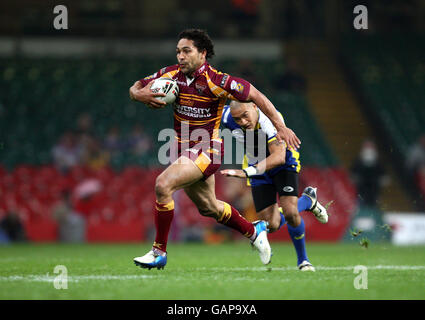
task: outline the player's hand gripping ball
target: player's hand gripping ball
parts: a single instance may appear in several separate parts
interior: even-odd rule
[[[179,92],[179,88],[176,81],[172,79],[168,78],[159,78],[155,80],[154,81],[151,87],[151,91],[155,93],[165,93],[166,95],[167,96],[160,97],[156,97],[156,99],[163,101],[167,104],[173,104],[177,97]]]

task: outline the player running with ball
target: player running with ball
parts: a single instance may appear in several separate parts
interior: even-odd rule
[[[220,166],[223,158],[223,144],[219,136],[219,130],[223,109],[227,99],[243,101],[253,101],[270,119],[277,130],[276,136],[279,141],[284,140],[289,146],[298,147],[300,142],[294,132],[285,125],[272,103],[249,82],[218,71],[209,65],[208,61],[214,54],[214,48],[211,40],[205,31],[195,29],[183,30],[179,35],[176,50],[178,64],[163,68],[154,74],[138,81],[130,89],[130,98],[156,108],[161,108],[166,104],[157,98],[165,94],[153,93],[150,89],[153,79],[167,77],[176,80],[179,87],[179,94],[174,105],[174,127],[177,143],[178,159],[172,163],[157,177],[155,185],[156,200],[154,217],[156,234],[152,249],[143,256],[134,258],[135,265],[145,268],[163,268],[167,262],[167,239],[174,213],[174,204],[172,196],[175,191],[182,189],[196,205],[201,215],[214,218],[217,222],[236,230],[248,238],[259,252],[262,263],[266,264],[270,262],[271,250],[267,237],[267,222],[263,221],[251,223],[241,216],[237,210],[227,203],[216,199],[214,174]],[[182,127],[188,127],[187,132],[183,132]]]
[[[232,134],[237,140],[245,145],[245,154],[243,170],[230,169],[220,171],[223,175],[241,178],[248,178],[248,183],[251,187],[254,204],[259,218],[269,222],[269,232],[277,231],[287,222],[288,231],[296,250],[298,268],[303,271],[315,271],[307,256],[305,244],[305,229],[304,222],[299,213],[303,211],[311,211],[321,223],[327,223],[328,219],[327,210],[317,200],[317,188],[307,187],[300,198],[298,198],[298,174],[301,168],[298,151],[292,147],[286,147],[285,142],[279,142],[276,138],[276,130],[272,123],[260,109],[253,103],[243,103],[236,101],[232,101],[229,106],[225,106],[222,118],[222,123],[224,127],[232,130]],[[263,159],[261,159],[260,144],[267,145]],[[250,130],[253,135],[253,139],[246,135]],[[277,206],[277,193],[279,197],[280,207]]]

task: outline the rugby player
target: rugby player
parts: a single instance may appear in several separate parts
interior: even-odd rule
[[[276,130],[272,123],[254,103],[242,103],[238,101],[232,101],[229,105],[225,106],[222,118],[223,127],[230,129],[237,141],[245,145],[245,156],[242,170],[227,169],[220,171],[222,175],[248,179],[248,183],[251,187],[254,204],[259,218],[268,222],[269,232],[274,232],[287,223],[288,231],[296,250],[298,268],[303,271],[315,271],[307,256],[305,244],[305,230],[304,221],[298,212],[311,211],[321,223],[327,223],[328,219],[327,210],[317,201],[317,188],[307,187],[300,198],[298,198],[298,177],[301,167],[299,157],[299,152],[291,147],[286,147],[285,142],[279,142],[276,138]],[[268,146],[262,160],[258,147],[261,143]],[[251,139],[246,135],[250,129],[254,133]],[[280,208],[277,204],[277,193],[279,197]]]
[[[152,249],[143,256],[134,258],[135,264],[143,268],[163,268],[167,262],[167,245],[168,235],[174,212],[174,205],[172,194],[181,188],[195,204],[200,214],[204,216],[213,217],[218,222],[238,231],[250,240],[253,245],[259,252],[262,263],[269,264],[271,256],[271,250],[267,237],[267,222],[261,221],[251,223],[241,216],[237,210],[227,203],[216,199],[214,174],[220,166],[223,158],[223,144],[219,134],[222,112],[227,99],[243,101],[253,101],[269,118],[277,129],[276,137],[297,148],[301,142],[292,130],[287,128],[271,102],[250,83],[242,79],[218,71],[211,66],[208,61],[214,54],[213,42],[205,31],[197,29],[186,29],[179,34],[176,52],[178,63],[161,69],[152,75],[135,82],[129,91],[131,99],[141,102],[153,108],[161,108],[166,104],[156,98],[164,95],[150,90],[153,80],[162,77],[175,79],[179,87],[179,94],[174,105],[174,125],[178,158],[165,169],[157,178],[155,184],[156,201],[154,216],[156,234]],[[189,127],[187,131],[181,129],[185,126]]]

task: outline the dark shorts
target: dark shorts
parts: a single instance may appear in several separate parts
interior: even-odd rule
[[[224,145],[222,139],[213,139],[207,144],[197,144],[188,148],[181,144],[178,145],[178,157],[183,156],[187,157],[192,160],[195,164],[201,171],[203,175],[203,179],[201,180],[206,180],[210,176],[214,174],[220,167],[222,163],[224,156]]]
[[[256,186],[251,187],[252,194],[255,207],[257,212],[261,211],[270,206],[277,203],[277,194],[280,196],[294,196],[298,197],[298,192],[299,178],[298,173],[294,171],[290,171],[282,170],[272,177],[273,183],[271,184],[264,184]]]

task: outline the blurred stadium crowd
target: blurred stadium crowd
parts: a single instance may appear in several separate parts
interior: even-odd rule
[[[279,42],[301,41],[309,36],[331,44],[348,86],[354,93],[372,135],[364,138],[362,144],[351,147],[356,155],[346,162],[328,138],[325,126],[318,122],[313,111],[315,102],[309,99],[310,80],[296,54],[285,53],[273,59],[255,58],[224,58],[212,63],[217,69],[246,79],[267,94],[286,118],[289,126],[302,138],[301,162],[303,166],[300,191],[307,185],[319,186],[321,202],[335,200],[329,224],[321,227],[312,219],[304,217],[309,227],[309,240],[341,240],[359,206],[372,207],[375,211],[388,210],[380,199],[381,191],[391,180],[409,195],[410,211],[423,211],[425,192],[425,103],[424,20],[418,18],[425,8],[421,1],[388,1],[385,7],[370,1],[363,3],[376,13],[366,37],[355,34],[351,27],[353,2],[317,1],[260,1],[219,0],[213,8],[207,4],[190,1],[184,6],[178,1],[163,1],[161,11],[150,1],[110,1],[63,1],[70,9],[71,28],[60,36],[125,37],[136,39],[174,39],[177,31],[186,27],[189,15],[193,25],[207,29],[213,38],[272,40]],[[172,114],[169,109],[151,110],[128,100],[128,88],[135,81],[175,62],[171,51],[169,57],[84,56],[80,57],[45,56],[33,57],[20,55],[19,37],[58,37],[51,29],[51,8],[41,1],[24,1],[27,5],[23,13],[19,13],[16,2],[5,1],[0,4],[0,35],[18,44],[11,54],[2,52],[0,59],[0,220],[0,241],[24,240],[45,241],[139,241],[149,238],[152,226],[153,184],[161,169],[157,159],[159,130],[172,126]],[[194,207],[183,193],[176,193],[177,214],[172,236],[176,240],[196,240],[219,241],[233,237],[221,230],[213,230],[213,224],[199,216]],[[217,195],[232,203],[251,220],[255,219],[249,188],[242,182],[217,176]],[[397,174],[389,177],[388,166]],[[401,33],[388,35],[387,30],[394,30]],[[277,239],[286,239],[284,235],[271,235]],[[338,18],[329,18],[334,13]]]
[[[116,156],[125,153],[137,157],[141,157],[151,151],[153,142],[151,136],[143,131],[143,127],[139,124],[134,125],[129,134],[122,136],[119,126],[114,126],[108,129],[104,137],[96,137],[93,132],[91,116],[87,113],[83,113],[77,120],[78,127],[73,131],[68,131],[64,133],[56,144],[52,149],[52,160],[55,167],[62,173],[66,173],[75,166],[86,166],[93,169],[101,169],[112,164]]]

